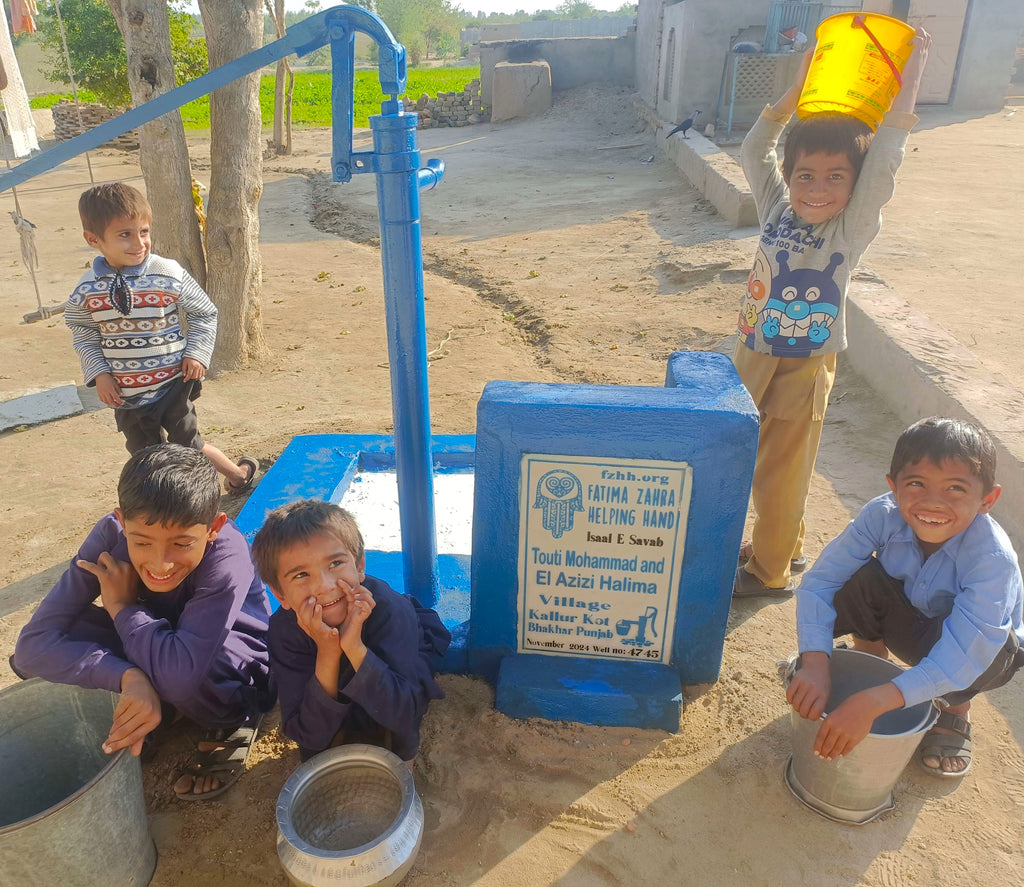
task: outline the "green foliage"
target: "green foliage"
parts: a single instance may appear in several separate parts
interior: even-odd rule
[[[598,11],[589,0],[565,0],[557,7],[556,12],[559,16],[569,19],[580,19],[598,17]]]
[[[428,58],[432,55],[441,57],[438,53],[439,42],[443,44],[447,53],[451,53],[451,39],[458,45],[458,36],[466,14],[448,0],[359,0],[358,4],[374,12],[381,18],[398,41],[405,46],[412,66],[418,64],[421,58]]]
[[[174,7],[183,5],[183,0],[179,0],[169,8],[169,20],[171,49],[177,86],[208,73],[209,65],[207,47],[205,39],[196,35],[196,20],[194,16]]]
[[[98,100],[107,105],[122,106],[130,103],[127,76],[127,61],[123,42],[112,14],[104,0],[60,0],[60,14],[63,21],[76,84],[94,93]],[[38,28],[42,44],[53,68],[45,74],[52,81],[70,84],[71,80],[64,55],[60,32],[52,0],[44,0],[39,6]]]
[[[124,43],[113,16],[104,0],[60,0],[60,12],[67,39],[67,45],[76,84],[91,93],[99,102],[111,106],[126,106],[131,104]],[[171,44],[176,76],[178,84],[195,78],[209,70],[205,40],[194,36],[195,19],[182,10],[183,0],[174,0],[169,11]],[[56,82],[71,84],[53,0],[44,0],[39,5],[38,27],[41,41],[52,67],[46,76]]]
[[[52,93],[44,95],[37,96],[30,99],[30,107],[33,109],[48,109],[65,99],[72,101],[73,97],[72,93]],[[90,91],[82,89],[78,91],[79,99],[84,102],[94,102],[98,101],[98,97]]]
[[[292,113],[293,124],[297,127],[328,127],[332,126],[331,97],[332,78],[330,72],[299,72],[295,74]],[[440,92],[460,92],[469,81],[480,76],[480,67],[414,69],[409,71],[406,95],[415,100],[424,92],[434,97]],[[353,107],[354,126],[369,126],[369,115],[380,114],[380,106],[383,99],[376,71],[356,71],[354,84]],[[181,111],[185,129],[205,129],[210,126],[208,96],[181,107]],[[270,75],[261,78],[260,99],[263,124],[268,127],[273,123],[274,77]]]

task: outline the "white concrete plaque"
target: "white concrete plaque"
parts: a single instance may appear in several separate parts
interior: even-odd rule
[[[518,652],[668,662],[671,653],[693,472],[687,463],[575,456],[524,454],[521,462]]]

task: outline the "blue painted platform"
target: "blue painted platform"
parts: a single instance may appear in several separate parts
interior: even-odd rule
[[[260,481],[235,520],[250,544],[268,512],[284,504],[307,498],[339,503],[358,472],[396,471],[394,438],[384,435],[340,435],[324,434],[296,436]],[[439,597],[435,608],[453,638],[449,651],[437,665],[440,671],[462,673],[467,670],[467,639],[470,609],[470,554],[438,554]],[[431,437],[431,457],[435,474],[473,471],[475,439],[473,435],[443,435]],[[387,582],[394,588],[423,600],[428,599],[414,588],[405,588],[401,551],[366,550],[366,572]],[[276,609],[277,601],[271,595],[271,606]]]
[[[550,720],[575,721],[603,726],[638,726],[676,732],[679,728],[682,703],[681,687],[678,673],[670,667],[654,663],[635,662],[631,663],[575,658],[554,659],[545,655],[520,654],[505,657],[500,664],[497,682],[495,707],[504,714],[518,718],[540,717]]]

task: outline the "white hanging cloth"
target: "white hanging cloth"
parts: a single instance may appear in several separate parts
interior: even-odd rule
[[[7,87],[0,92],[6,114],[6,121],[11,137],[14,157],[24,157],[39,149],[35,126],[24,84],[15,54],[5,12],[0,7],[0,57],[8,79]]]

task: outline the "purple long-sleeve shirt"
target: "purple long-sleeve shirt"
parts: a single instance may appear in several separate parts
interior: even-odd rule
[[[139,583],[138,604],[124,607],[113,620],[93,603],[100,595],[99,579],[76,565],[78,559],[96,563],[102,551],[123,562],[129,562],[127,542],[115,515],[108,514],[95,525],[68,568],[42,602],[20,634],[13,659],[19,672],[51,681],[119,692],[124,671],[137,666],[147,675],[160,697],[205,726],[227,725],[273,706],[274,696],[270,680],[267,641],[270,602],[252,564],[248,544],[236,526],[229,520],[204,553],[202,560],[175,590],[155,594]]]
[[[376,605],[362,628],[362,638],[368,652],[357,672],[339,650],[341,665],[336,699],[329,697],[315,677],[317,647],[298,624],[294,611],[280,608],[270,618],[270,646],[271,668],[279,690],[283,732],[298,743],[304,755],[327,749],[340,729],[365,727],[368,721],[392,731],[392,751],[406,761],[418,752],[420,724],[430,701],[444,695],[434,678],[431,655],[445,653],[451,637],[434,611],[420,606],[415,600],[393,590],[386,582],[367,575],[363,583],[373,596]]]

